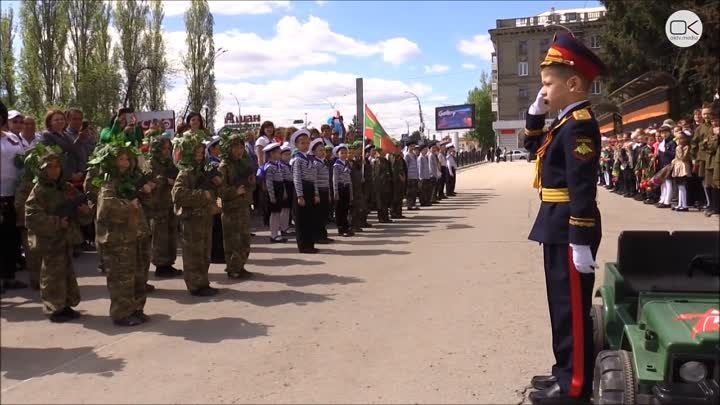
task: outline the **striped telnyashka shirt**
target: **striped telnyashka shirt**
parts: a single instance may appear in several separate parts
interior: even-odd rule
[[[310,157],[302,152],[298,152],[294,157],[292,161],[292,171],[293,181],[297,197],[304,197],[303,182],[308,182],[313,183],[316,196],[319,195],[317,183],[317,172]]]
[[[428,156],[430,177],[438,177],[439,167],[439,163],[435,154],[431,153],[427,154],[427,158]]]
[[[419,178],[418,161],[416,157],[411,153],[407,152],[404,157],[406,163],[408,180],[418,180]]]
[[[351,168],[347,162],[342,160],[338,159],[333,166],[333,191],[335,196],[339,196],[339,193],[341,186],[346,186],[349,188],[350,196],[352,200],[352,189]]]
[[[275,196],[275,183],[283,184],[284,182],[283,174],[277,161],[268,161],[264,166],[265,179],[266,185],[271,201],[277,202],[281,200],[283,196]]]
[[[290,164],[286,162],[281,160],[280,162],[279,160],[279,168],[283,175],[283,180],[286,181],[293,181],[292,170],[292,169]]]
[[[417,157],[417,162],[419,177],[420,180],[427,180],[431,178],[431,173],[429,165],[429,155],[421,155]]]
[[[312,159],[313,166],[316,170],[316,184],[319,189],[329,189],[330,185],[329,183],[330,175],[328,168],[325,163],[325,161],[319,159],[313,156]]]

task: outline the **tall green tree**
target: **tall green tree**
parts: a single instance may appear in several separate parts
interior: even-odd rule
[[[210,11],[207,0],[192,0],[190,7],[185,14],[187,53],[183,63],[186,72],[189,102],[189,109],[200,113],[206,107],[210,110],[208,115],[210,118],[207,123],[208,127],[212,130],[215,112],[216,92],[214,77],[214,63],[216,56],[213,37],[214,23],[213,15]]]
[[[20,11],[23,48],[20,64],[20,83],[23,106],[26,111],[39,117],[48,106],[62,106],[67,102],[65,85],[66,81],[64,75],[67,69],[65,57],[69,25],[67,11],[68,2],[62,0],[38,0],[22,2]]]
[[[92,71],[95,67],[91,60],[95,44],[93,37],[100,27],[97,25],[101,23],[102,14],[105,4],[101,2],[82,0],[69,0],[67,4],[68,19],[70,28],[69,33],[69,63],[72,76],[73,103],[81,107],[85,112],[91,109],[94,102],[95,94],[93,83],[88,81],[93,78]]]
[[[610,74],[606,81],[610,93],[640,75],[649,71],[660,71],[669,73],[676,79],[677,85],[674,90],[674,113],[687,113],[702,102],[711,100],[720,76],[720,66],[717,62],[717,56],[720,52],[720,2],[716,0],[659,0],[651,2],[638,2],[627,0],[601,0],[607,9],[607,30],[602,39],[603,59],[610,69]],[[668,40],[665,31],[666,22],[669,16],[677,10],[693,10],[699,16],[703,26],[703,33],[699,42],[688,48],[677,47]]]
[[[112,13],[112,5],[108,3],[102,3],[102,8],[96,23],[96,27],[92,37],[92,52],[90,56],[90,61],[93,68],[88,73],[89,77],[81,82],[83,86],[87,86],[93,91],[94,99],[86,113],[95,124],[106,125],[115,109],[121,101],[122,78],[120,72],[121,61],[119,51],[114,51],[110,32]]]
[[[165,46],[162,31],[162,25],[164,17],[164,13],[162,1],[158,0],[152,0],[151,5],[151,12],[152,14],[149,33],[146,37],[146,43],[144,48],[147,52],[147,61],[149,69],[146,72],[146,83],[145,88],[146,92],[147,106],[149,110],[154,111],[164,110],[165,106],[165,91],[168,84],[167,74],[168,72],[168,64],[166,59]]]
[[[482,147],[489,147],[495,145],[495,135],[491,124],[496,120],[496,115],[492,110],[491,103],[492,89],[488,74],[483,71],[480,78],[480,86],[474,88],[468,92],[467,103],[475,105],[475,124],[473,129],[469,131],[468,136],[478,141]]]
[[[17,101],[17,93],[15,81],[15,58],[13,52],[13,47],[15,34],[14,17],[13,9],[10,8],[5,12],[0,13],[0,98],[7,106],[14,107]]]
[[[119,55],[124,73],[125,85],[125,95],[123,104],[140,110],[145,104],[143,97],[143,72],[149,68],[147,64],[147,51],[144,47],[148,30],[148,24],[149,6],[146,0],[126,0],[115,2],[114,13],[115,23],[120,35]]]

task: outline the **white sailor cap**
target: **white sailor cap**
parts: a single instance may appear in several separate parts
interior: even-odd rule
[[[446,148],[447,149],[453,148],[454,149],[455,147],[453,143],[449,143],[445,146]]]
[[[308,130],[304,129],[299,129],[292,134],[290,138],[290,143],[291,145],[295,145],[299,137],[304,135],[308,137],[309,139],[310,135],[310,134]]]
[[[221,137],[216,135],[207,140],[204,140],[203,143],[207,146],[205,147],[209,148],[215,145],[220,142],[221,138]]]
[[[312,154],[313,154],[313,152],[318,145],[323,145],[324,147],[324,142],[322,138],[317,138],[313,140],[312,140],[310,144],[309,153]]]
[[[268,153],[272,151],[281,147],[281,144],[276,142],[272,142],[264,147],[263,150],[264,153]]]
[[[332,152],[332,156],[336,158],[337,158],[339,153],[341,149],[345,149],[348,150],[348,146],[346,144],[342,143],[333,148]]]
[[[281,147],[281,150],[282,152],[291,151],[292,149],[289,143],[288,142],[284,142]]]
[[[22,113],[16,110],[10,110],[8,113],[8,120],[11,120],[19,116],[23,116]]]

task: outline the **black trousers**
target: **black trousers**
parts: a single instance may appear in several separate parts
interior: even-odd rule
[[[426,179],[420,181],[420,186],[419,197],[421,206],[427,206],[431,204],[431,199],[434,187],[432,179]]]
[[[457,176],[457,172],[455,168],[448,168],[448,174],[446,190],[447,190],[447,194],[450,195],[455,194],[455,189]]]
[[[445,188],[448,180],[449,175],[448,174],[448,168],[445,166],[441,166],[441,176],[438,180],[437,191],[438,196],[437,197],[438,199],[442,199],[446,198],[445,192]]]
[[[406,199],[408,208],[412,208],[415,206],[418,194],[419,186],[419,180],[409,179],[407,181]]]
[[[316,229],[317,207],[314,202],[315,192],[314,184],[310,182],[302,182],[305,205],[304,208],[298,204],[296,199],[294,204],[295,208],[295,218],[296,238],[298,249],[314,248],[316,233]]]
[[[439,202],[438,201],[438,191],[437,193],[439,179],[435,177],[434,177],[430,179],[431,186],[429,191],[430,193],[430,199],[431,203]]]
[[[222,223],[222,214],[217,214],[213,216],[212,234],[211,251],[211,263],[225,263],[224,243]]]
[[[3,245],[0,251],[0,278],[7,280],[14,279],[17,268],[18,261],[21,255],[21,236],[20,231],[16,224],[17,216],[14,206],[14,197],[0,197],[0,206],[2,217],[2,221],[0,224],[0,239]]]
[[[335,212],[336,222],[338,229],[339,233],[343,233],[350,230],[350,224],[348,220],[349,215],[350,201],[350,189],[348,185],[340,185],[338,190],[339,198],[335,202]]]
[[[315,241],[323,240],[328,238],[327,226],[329,218],[330,204],[330,198],[329,189],[325,188],[319,188],[320,204],[316,208],[316,232]]]
[[[552,368],[552,373],[557,379],[562,390],[574,397],[585,397],[591,393],[594,366],[593,329],[590,317],[593,288],[595,278],[594,274],[582,274],[575,269],[572,257],[572,251],[568,244],[544,244],[544,263],[548,303],[551,324],[553,353],[555,357],[555,363]],[[590,246],[594,257],[596,256],[598,246]]]

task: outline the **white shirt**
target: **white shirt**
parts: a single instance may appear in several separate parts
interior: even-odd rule
[[[20,175],[20,171],[15,164],[16,155],[24,155],[24,149],[20,141],[13,133],[3,131],[0,141],[0,196],[5,197],[9,197],[14,196],[17,182]]]
[[[26,152],[39,143],[40,143],[41,139],[41,135],[39,133],[35,133],[35,136],[32,141],[28,142],[22,135],[18,136],[19,139],[22,145],[25,152]]]
[[[585,103],[589,100],[583,100],[571,104],[560,110],[558,114],[558,119],[562,119],[568,112],[578,105],[583,104],[581,103]]]

